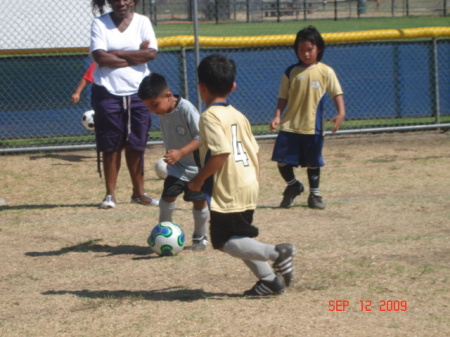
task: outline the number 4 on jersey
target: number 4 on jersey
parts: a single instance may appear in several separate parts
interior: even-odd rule
[[[242,144],[242,142],[237,140],[237,126],[238,125],[235,124],[231,125],[232,133],[232,141],[234,157],[235,162],[237,162],[242,161],[244,166],[249,166],[249,163],[247,155],[244,150]]]

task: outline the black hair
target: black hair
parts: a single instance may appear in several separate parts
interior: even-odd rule
[[[324,53],[325,47],[325,43],[321,35],[317,29],[313,26],[309,25],[298,32],[294,43],[294,50],[297,56],[298,46],[301,41],[308,41],[312,43],[314,45],[316,45],[319,50],[317,57],[317,61],[321,61],[322,58]]]
[[[210,94],[223,96],[228,94],[232,90],[236,74],[236,65],[234,60],[222,54],[213,54],[204,58],[200,63],[197,70],[199,82],[204,84],[210,93]]]
[[[165,78],[163,75],[154,72],[147,76],[143,79],[139,87],[138,92],[138,97],[142,100],[159,97],[163,95],[167,91],[170,89]]]
[[[93,14],[95,15],[97,9],[101,15],[105,13],[105,11],[104,7],[105,7],[108,1],[108,4],[110,0],[92,0],[91,2]],[[139,0],[134,0],[134,5],[138,6]]]

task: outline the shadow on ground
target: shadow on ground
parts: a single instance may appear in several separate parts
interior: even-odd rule
[[[28,252],[24,255],[32,257],[49,256],[57,256],[72,252],[78,252],[82,253],[93,252],[103,252],[108,254],[105,256],[119,255],[129,254],[130,255],[148,255],[152,253],[152,251],[150,247],[131,245],[126,245],[112,246],[105,244],[100,244],[96,243],[103,240],[102,239],[94,239],[96,240],[91,240],[75,245],[67,247],[62,248],[58,250],[42,252]],[[154,257],[147,257],[150,258],[157,258],[156,254]]]
[[[229,298],[238,298],[244,296],[239,294],[215,293],[207,292],[200,289],[187,289],[183,287],[172,287],[163,289],[146,291],[136,291],[118,290],[114,291],[108,290],[99,290],[95,291],[85,290],[74,290],[76,291],[61,290],[57,291],[53,290],[41,293],[44,295],[65,295],[69,294],[84,298],[95,299],[117,299],[122,300],[127,299],[131,300],[136,299],[142,299],[154,301],[184,301],[188,302],[192,301],[208,299],[221,300]]]

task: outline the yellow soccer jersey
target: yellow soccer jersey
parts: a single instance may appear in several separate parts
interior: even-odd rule
[[[324,135],[323,114],[324,96],[326,92],[332,98],[343,93],[341,86],[333,69],[320,62],[314,66],[308,68],[304,68],[297,64],[288,67],[283,75],[280,86],[278,97],[287,100],[287,105],[280,123],[280,130],[293,133]]]
[[[200,136],[200,155],[202,163],[206,163],[210,155],[211,156],[229,153],[229,157],[223,166],[213,176],[211,190],[205,192],[210,198],[210,210],[222,213],[232,213],[255,209],[257,204],[257,197],[259,189],[258,177],[259,173],[258,151],[259,147],[251,131],[250,123],[243,114],[230,105],[220,103],[211,106],[202,114],[199,122]]]

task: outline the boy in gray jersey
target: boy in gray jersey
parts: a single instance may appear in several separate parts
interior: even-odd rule
[[[195,192],[188,189],[188,182],[198,173],[200,164],[198,151],[199,147],[199,124],[200,113],[190,102],[172,93],[164,77],[157,73],[152,73],[144,78],[140,85],[138,92],[139,97],[152,113],[158,114],[163,141],[166,149],[164,159],[167,164],[168,175],[164,182],[164,187],[159,205],[160,210],[159,222],[172,221],[172,216],[175,209],[176,199],[180,194],[184,192],[184,200],[193,202],[194,232],[192,250],[205,250],[207,243],[207,224],[209,217],[209,209],[203,192]]]

